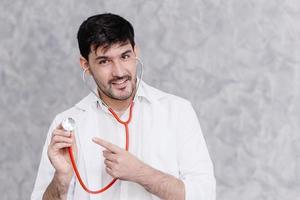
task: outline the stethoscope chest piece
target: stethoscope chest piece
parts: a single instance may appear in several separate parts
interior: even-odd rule
[[[73,118],[69,117],[65,119],[62,121],[62,126],[64,130],[69,131],[74,131],[75,129],[75,124],[76,126],[75,121]]]

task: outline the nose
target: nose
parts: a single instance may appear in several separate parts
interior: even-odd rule
[[[119,59],[115,59],[114,61],[113,68],[113,74],[111,75],[121,77],[126,73],[124,73],[125,69],[124,71],[124,66],[123,66],[121,61]]]

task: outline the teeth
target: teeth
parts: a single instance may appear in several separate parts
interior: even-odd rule
[[[114,84],[121,84],[125,82],[126,80],[127,79],[123,80],[120,80],[112,82]]]

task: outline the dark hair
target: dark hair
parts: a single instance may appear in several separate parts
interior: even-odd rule
[[[135,44],[134,39],[134,30],[132,25],[125,19],[120,16],[114,14],[108,13],[104,13],[106,14],[101,14],[92,16],[85,20],[80,26],[77,35],[78,42],[80,53],[82,56],[88,60],[88,56],[91,51],[92,46],[95,50],[99,47],[107,48],[107,49],[113,45],[118,43],[123,44],[130,43],[134,49]]]

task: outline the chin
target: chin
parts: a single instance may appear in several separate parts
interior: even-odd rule
[[[124,88],[124,90],[113,89],[110,94],[112,95],[110,95],[113,99],[122,100],[126,100],[130,98],[134,93],[135,91],[134,86],[136,86],[132,84],[128,84],[126,88]]]
[[[116,97],[120,100],[125,100],[129,99],[132,95],[132,93],[128,94],[124,95],[126,94],[120,95],[116,95]]]
[[[109,96],[114,99],[117,100],[126,100],[131,97],[132,93],[133,92],[125,91],[117,91],[110,93],[110,94]]]

